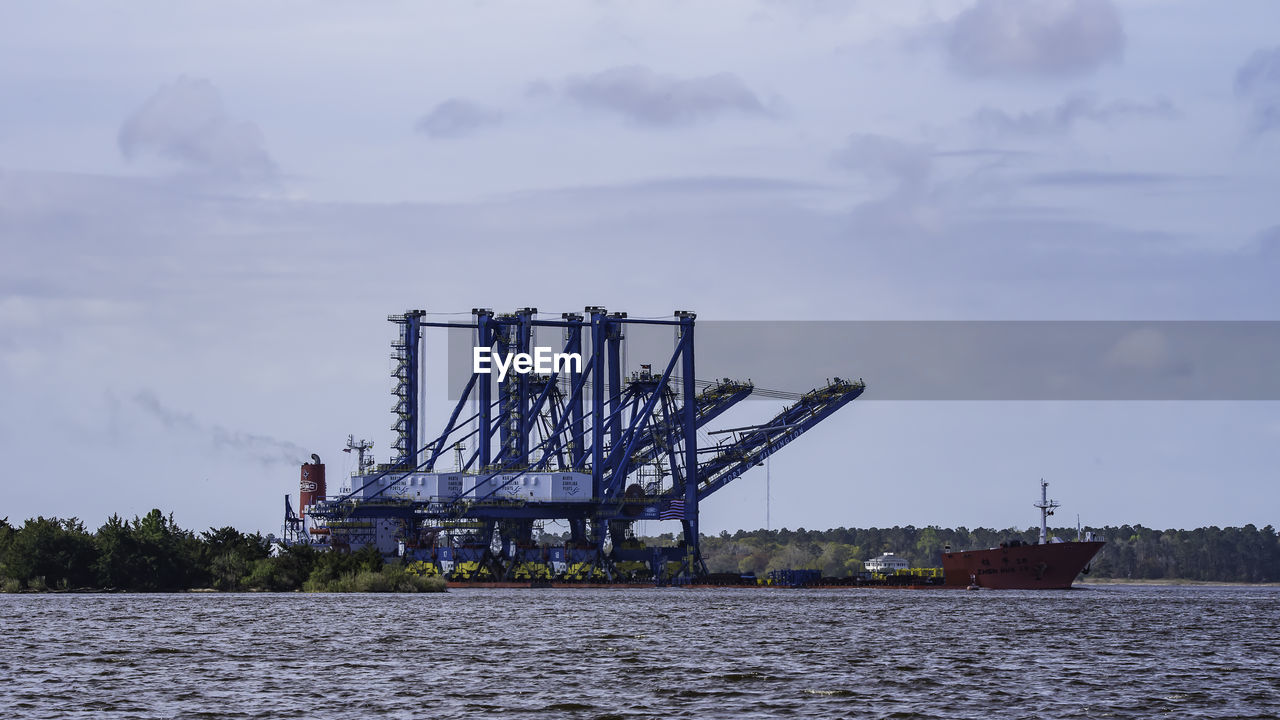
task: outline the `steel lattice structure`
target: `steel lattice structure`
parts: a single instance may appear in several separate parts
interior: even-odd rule
[[[754,391],[751,382],[695,380],[695,313],[678,310],[670,319],[635,318],[589,306],[583,314],[565,313],[557,319],[540,317],[534,307],[503,314],[476,308],[469,322],[434,322],[420,309],[389,317],[399,328],[394,346],[396,456],[373,472],[353,475],[352,491],[302,508],[318,541],[342,549],[374,544],[387,555],[398,553],[425,562],[453,579],[682,582],[705,575],[698,545],[699,503],[860,395],[865,385],[838,378],[801,396],[766,423],[716,433],[730,436],[722,444],[699,447],[699,430]],[[425,442],[418,435],[422,404],[421,347],[424,328],[463,329],[496,358],[533,353],[536,331],[560,332],[562,353],[580,355],[581,367],[570,364],[548,374],[510,373],[504,378],[472,372],[440,434]],[[623,350],[628,328],[637,325],[670,326],[675,336],[670,357],[626,375]],[[679,519],[684,535],[676,547],[644,547],[632,536],[631,525],[641,519]],[[564,546],[539,546],[534,539],[535,522],[566,520],[571,538]],[[438,468],[451,449],[457,454],[454,471]]]

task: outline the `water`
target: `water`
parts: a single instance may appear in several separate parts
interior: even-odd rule
[[[182,718],[546,717],[551,718],[781,717],[822,718],[1273,718],[1280,717],[1280,588],[1163,588],[1109,586],[1052,592],[852,590],[457,590],[441,595],[184,594],[178,595],[0,595],[0,705],[7,717]]]

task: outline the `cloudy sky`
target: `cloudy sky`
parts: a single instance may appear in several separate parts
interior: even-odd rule
[[[384,459],[392,439],[387,315],[415,307],[441,313],[534,306],[554,314],[596,304],[642,316],[693,308],[703,320],[1276,320],[1280,299],[1280,6],[1270,0],[1212,3],[1167,1],[733,2],[699,3],[131,3],[121,6],[56,2],[0,4],[0,503],[0,517],[78,516],[94,527],[112,512],[174,511],[180,524],[278,532],[283,494],[297,491],[297,461],[316,451],[339,478],[352,464],[340,451],[348,433],[372,439]],[[848,374],[867,378],[867,395],[772,459],[772,526],[1030,525],[1040,476],[1065,506],[1058,520],[1182,527],[1277,522],[1280,409],[1275,401],[905,401],[875,398],[876,379],[850,357]],[[764,526],[762,469],[722,491],[703,508],[705,531]],[[732,417],[763,420],[778,408],[755,400]]]

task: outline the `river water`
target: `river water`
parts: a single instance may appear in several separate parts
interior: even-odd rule
[[[1088,586],[1067,592],[847,589],[460,590],[424,595],[226,594],[120,595],[0,595],[0,706],[9,718],[366,718],[467,718],[510,717],[585,718],[839,718],[1280,718],[1280,588]]]

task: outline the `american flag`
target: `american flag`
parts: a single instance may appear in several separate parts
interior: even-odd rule
[[[683,519],[684,513],[685,502],[683,498],[676,498],[671,500],[661,512],[659,518],[661,520],[674,520]]]

